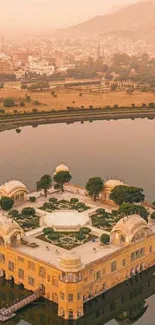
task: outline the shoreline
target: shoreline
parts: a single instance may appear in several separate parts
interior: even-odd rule
[[[131,110],[131,108],[122,109],[118,108],[120,109],[98,110],[98,109],[91,111],[87,109],[84,111],[74,111],[70,112],[66,111],[50,112],[40,112],[33,114],[29,114],[29,113],[21,115],[6,115],[0,117],[0,132],[7,130],[15,129],[20,127],[27,126],[37,127],[38,125],[49,124],[64,123],[71,124],[75,122],[84,122],[89,121],[91,122],[99,120],[106,120],[129,119],[133,119],[142,118],[155,119],[155,109],[147,109],[135,108]]]

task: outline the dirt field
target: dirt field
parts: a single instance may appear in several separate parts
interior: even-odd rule
[[[2,102],[4,98],[9,97],[14,98],[15,102],[19,105],[20,100],[25,99],[26,94],[31,97],[30,103],[25,103],[25,107],[19,107],[21,106],[11,108],[7,108],[10,112],[16,109],[20,111],[31,111],[34,107],[42,111],[46,111],[54,109],[57,110],[63,109],[65,110],[67,106],[79,107],[83,106],[87,109],[91,104],[95,107],[103,107],[107,105],[111,105],[112,106],[116,104],[120,106],[131,106],[133,103],[139,107],[143,103],[155,102],[155,97],[150,93],[146,93],[136,92],[132,95],[127,95],[126,92],[93,93],[89,93],[86,88],[83,90],[76,90],[64,89],[56,90],[57,97],[55,98],[51,95],[51,91],[43,92],[29,92],[25,90],[21,90],[12,85],[12,87],[8,86],[1,90],[0,91],[0,108],[3,108],[3,104]],[[38,100],[40,103],[40,105],[35,105],[33,101]],[[80,91],[82,94],[82,96],[79,96]]]

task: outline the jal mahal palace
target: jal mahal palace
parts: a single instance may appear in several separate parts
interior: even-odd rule
[[[48,198],[55,197],[59,199],[64,199],[79,198],[81,202],[87,203],[90,209],[80,213],[73,210],[62,210],[50,212],[42,211],[39,207],[47,200],[41,192],[37,193],[29,193],[24,184],[19,181],[13,180],[3,184],[0,188],[0,197],[8,196],[14,199],[16,208],[20,211],[25,207],[34,207],[39,218],[39,227],[25,233],[18,223],[8,216],[8,212],[0,211],[0,276],[5,276],[6,280],[14,279],[15,284],[19,285],[23,284],[26,289],[35,292],[39,287],[43,289],[42,294],[44,298],[54,302],[58,305],[58,315],[65,319],[77,319],[83,316],[84,304],[88,301],[102,294],[106,291],[138,273],[155,265],[155,225],[153,221],[147,222],[138,215],[126,216],[118,221],[109,233],[110,237],[110,243],[105,245],[100,242],[100,237],[105,231],[92,226],[90,217],[96,209],[100,207],[109,212],[117,208],[109,197],[113,188],[118,185],[124,185],[120,180],[110,179],[105,182],[102,194],[100,200],[94,203],[85,192],[84,188],[75,186],[71,184],[65,184],[65,192],[55,191],[52,187],[48,193]],[[37,237],[42,234],[44,227],[51,227],[57,231],[73,232],[78,230],[82,227],[89,227],[96,239],[88,241],[69,250],[44,241]],[[70,170],[62,164],[56,168],[56,173],[63,170]],[[37,199],[35,203],[29,202],[29,196],[36,195]]]

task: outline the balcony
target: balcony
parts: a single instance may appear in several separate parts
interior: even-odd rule
[[[81,281],[82,280],[82,276],[80,275],[78,275],[74,274],[70,275],[64,274],[66,275],[60,275],[59,280],[66,283],[76,283]]]

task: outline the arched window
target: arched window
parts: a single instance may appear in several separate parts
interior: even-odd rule
[[[3,237],[0,237],[0,245],[3,246],[4,246],[4,241]]]
[[[144,239],[146,235],[145,231],[142,231],[141,234],[141,239]]]
[[[125,243],[125,236],[124,235],[120,235],[120,243]]]
[[[52,277],[52,284],[57,287],[58,287],[58,279],[57,281],[56,277]]]
[[[60,316],[65,316],[65,312],[64,308],[61,307],[60,310]]]
[[[45,278],[46,276],[46,272],[44,268],[42,267],[40,267],[39,270],[39,276],[42,276],[40,277]]]
[[[53,293],[52,296],[52,301],[57,303],[58,301],[58,297],[57,293]]]
[[[68,317],[69,319],[73,319],[73,314],[74,316],[73,311],[71,308],[68,312]]]

